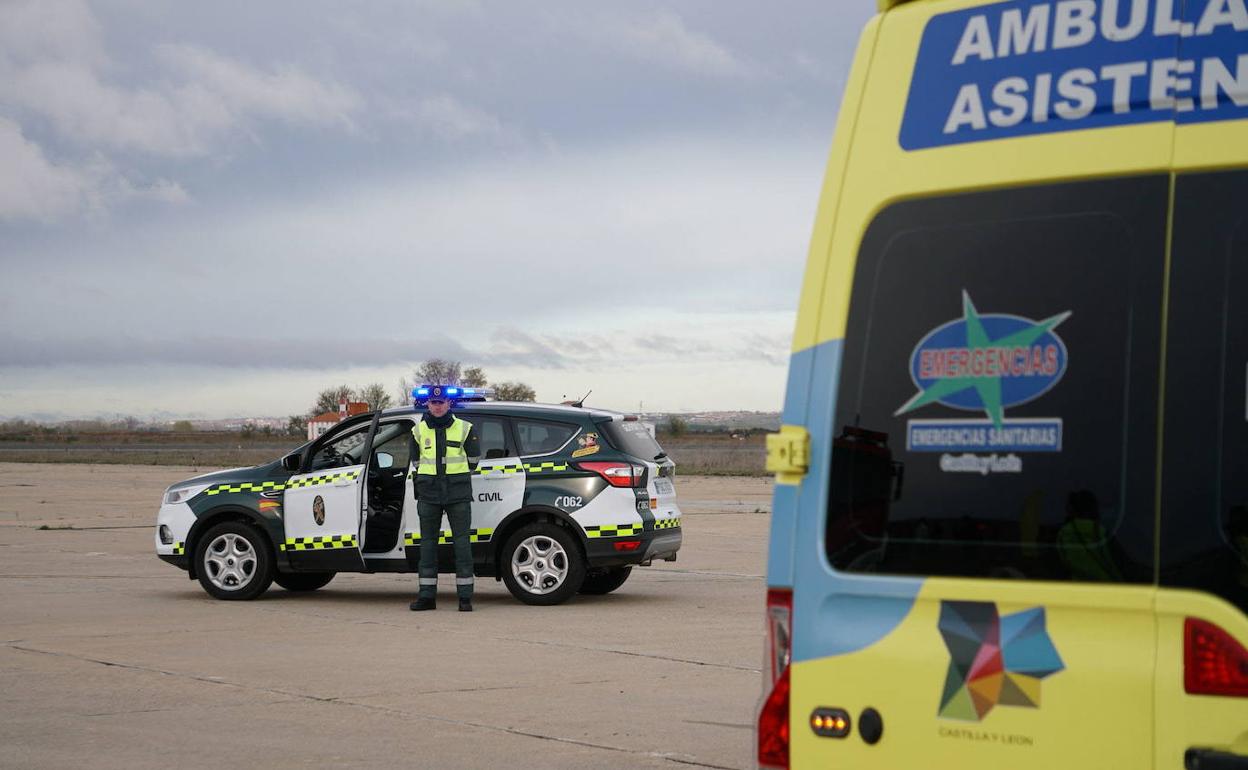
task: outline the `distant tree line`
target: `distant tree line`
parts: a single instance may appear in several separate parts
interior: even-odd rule
[[[495,398],[502,401],[521,401],[532,402],[536,400],[536,391],[526,383],[515,381],[490,382],[485,372],[481,367],[472,366],[464,368],[459,361],[435,358],[424,361],[415,368],[410,377],[401,378],[398,385],[400,405],[407,405],[411,403],[411,391],[416,385],[427,384],[457,385],[464,387],[489,387],[494,390]]]
[[[342,401],[366,403],[369,412],[397,405],[411,405],[411,389],[421,384],[457,385],[463,387],[493,388],[496,400],[532,402],[536,400],[536,391],[526,383],[515,381],[490,382],[483,368],[476,366],[463,366],[462,362],[448,359],[434,358],[422,362],[414,368],[409,376],[400,378],[398,385],[398,399],[393,398],[381,382],[353,388],[345,384],[327,388],[319,392],[313,405],[306,414],[289,416],[285,433],[289,435],[306,435],[308,421],[313,417],[328,412],[337,412]]]

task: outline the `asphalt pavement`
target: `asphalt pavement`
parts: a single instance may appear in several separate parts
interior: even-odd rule
[[[153,521],[163,487],[192,473],[184,468],[0,463],[0,766],[29,768],[300,767],[558,768],[752,767],[752,716],[761,685],[764,573],[770,487],[763,479],[679,479],[685,541],[678,562],[638,569],[618,592],[549,608],[523,606],[492,578],[478,581],[475,613],[457,613],[451,576],[442,576],[439,611],[416,614],[406,608],[415,591],[415,575],[340,575],[327,587],[311,594],[291,594],[275,586],[254,602],[218,602],[152,553]]]

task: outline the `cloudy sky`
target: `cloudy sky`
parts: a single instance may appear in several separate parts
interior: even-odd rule
[[[779,409],[802,266],[834,121],[857,34],[875,5],[871,0],[754,3],[561,0],[179,3],[0,0],[0,417],[283,415],[306,411],[318,390],[339,383],[396,385],[417,360],[441,355],[484,367],[493,380],[526,380],[544,401],[594,389],[591,403],[628,410]]]

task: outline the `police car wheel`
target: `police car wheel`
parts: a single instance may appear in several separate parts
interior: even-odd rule
[[[586,571],[584,559],[572,535],[559,526],[543,522],[537,522],[523,527],[509,539],[504,549],[502,570],[504,581],[513,596],[526,604],[548,606],[562,603],[573,596],[581,587]]]
[[[274,577],[274,582],[286,590],[294,592],[302,592],[313,591],[326,586],[337,574],[332,572],[283,573],[278,571]]]
[[[214,598],[226,600],[251,600],[262,594],[273,581],[274,571],[273,559],[264,536],[251,524],[230,521],[215,525],[200,537],[196,549],[197,576],[204,590]]]
[[[589,571],[580,589],[580,593],[590,595],[605,595],[619,588],[628,578],[632,570],[631,566],[614,567]]]

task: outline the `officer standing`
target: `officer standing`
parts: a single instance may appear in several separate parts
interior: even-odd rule
[[[435,610],[438,573],[437,552],[443,513],[450,523],[455,557],[456,584],[460,611],[472,611],[473,571],[470,536],[472,491],[471,474],[480,455],[478,438],[471,424],[450,414],[452,389],[445,386],[428,386],[419,390],[428,394],[427,410],[412,432],[417,448],[412,454],[416,468],[413,486],[421,532],[418,599],[409,605],[413,611]]]

